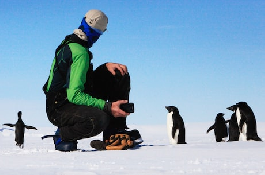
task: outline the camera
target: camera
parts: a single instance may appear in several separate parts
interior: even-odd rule
[[[120,105],[120,109],[126,112],[127,113],[134,113],[134,103],[125,103]]]

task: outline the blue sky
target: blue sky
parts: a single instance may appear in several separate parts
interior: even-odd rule
[[[122,0],[116,1],[62,0],[54,1],[48,0],[28,1],[0,0],[1,4],[0,9],[1,30],[0,35],[0,77],[1,81],[0,92],[0,123],[16,122],[16,113],[21,110],[25,123],[37,126],[52,126],[46,118],[45,107],[45,97],[41,89],[47,78],[54,54],[54,50],[65,36],[72,33],[74,29],[78,27],[85,13],[90,9],[99,9],[106,13],[109,19],[108,29],[92,48],[94,67],[106,62],[118,62],[127,65],[131,76],[131,101],[135,103],[135,113],[130,115],[128,119],[128,125],[143,125],[166,124],[166,116],[167,112],[164,106],[169,105],[177,106],[185,122],[213,122],[217,113],[223,112],[227,120],[232,114],[225,108],[240,101],[246,101],[252,108],[256,116],[257,121],[264,121],[265,91],[265,0],[254,0],[231,1],[226,0],[214,1],[199,1],[195,0],[187,1],[164,0],[158,1],[126,1]]]

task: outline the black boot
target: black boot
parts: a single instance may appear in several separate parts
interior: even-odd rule
[[[57,129],[57,132],[56,130],[55,135],[46,135],[41,138],[43,139],[51,137],[53,138],[55,147],[55,150],[57,150],[65,152],[77,150],[77,143],[79,142],[75,141],[62,141],[61,137],[60,136],[59,129]]]
[[[129,131],[125,131],[127,132],[125,133],[129,135],[131,140],[134,141],[134,146],[141,144],[143,141],[141,136],[138,130],[136,129]]]
[[[57,129],[56,133],[55,131],[55,136],[53,138],[55,146],[55,150],[63,151],[67,152],[65,151],[72,151],[77,150],[77,141],[62,141],[60,135],[59,129]]]

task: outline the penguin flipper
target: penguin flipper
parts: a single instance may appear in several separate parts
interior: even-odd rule
[[[213,129],[215,128],[215,124],[211,126],[210,126],[208,130],[205,132],[208,133]]]
[[[176,134],[177,127],[172,127],[172,131],[171,135],[173,139],[175,138],[175,134]]]
[[[5,123],[6,124],[2,124],[7,126],[14,127],[15,125],[15,124]]]
[[[38,129],[33,126],[27,126],[26,124],[25,128],[28,129],[33,129],[37,130]]]

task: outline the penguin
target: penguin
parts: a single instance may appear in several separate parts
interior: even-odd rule
[[[167,119],[167,127],[168,135],[170,143],[174,145],[175,144],[187,144],[185,140],[185,127],[183,119],[180,115],[179,112],[178,108],[174,106],[166,106],[164,107],[168,110]]]
[[[257,131],[256,121],[255,116],[250,106],[245,102],[239,102],[235,105],[237,106],[236,115],[239,116],[239,115],[241,116],[241,120],[239,124],[239,128],[240,132],[244,134],[246,136],[246,140],[262,141],[260,137],[258,136]]]
[[[233,111],[233,115],[232,113],[230,120],[229,121],[229,138],[228,142],[235,141],[239,141],[240,133],[239,126],[237,120],[236,111],[237,107],[236,105],[232,105],[232,106],[225,108],[232,111]]]
[[[239,109],[237,105],[232,105],[232,106],[225,108],[232,111],[233,111],[233,113],[230,120],[229,127],[229,135],[231,135],[231,139],[228,140],[230,141],[245,141],[247,140],[246,133],[246,125],[244,121],[245,121],[245,117],[243,116],[241,116]]]
[[[20,110],[17,115],[18,115],[18,119],[16,123],[17,124],[12,124],[8,123],[2,124],[7,126],[14,127],[15,125],[15,137],[16,145],[20,147],[20,148],[24,148],[24,138],[25,128],[28,129],[33,129],[38,130],[35,127],[31,126],[29,126],[25,125],[21,117],[22,113]]]
[[[215,119],[215,123],[210,127],[209,128],[207,131],[208,134],[212,129],[214,129],[215,139],[216,137],[216,142],[220,142],[225,141],[228,136],[228,133],[226,123],[229,122],[225,120],[223,116],[225,115],[222,113],[218,113]]]

